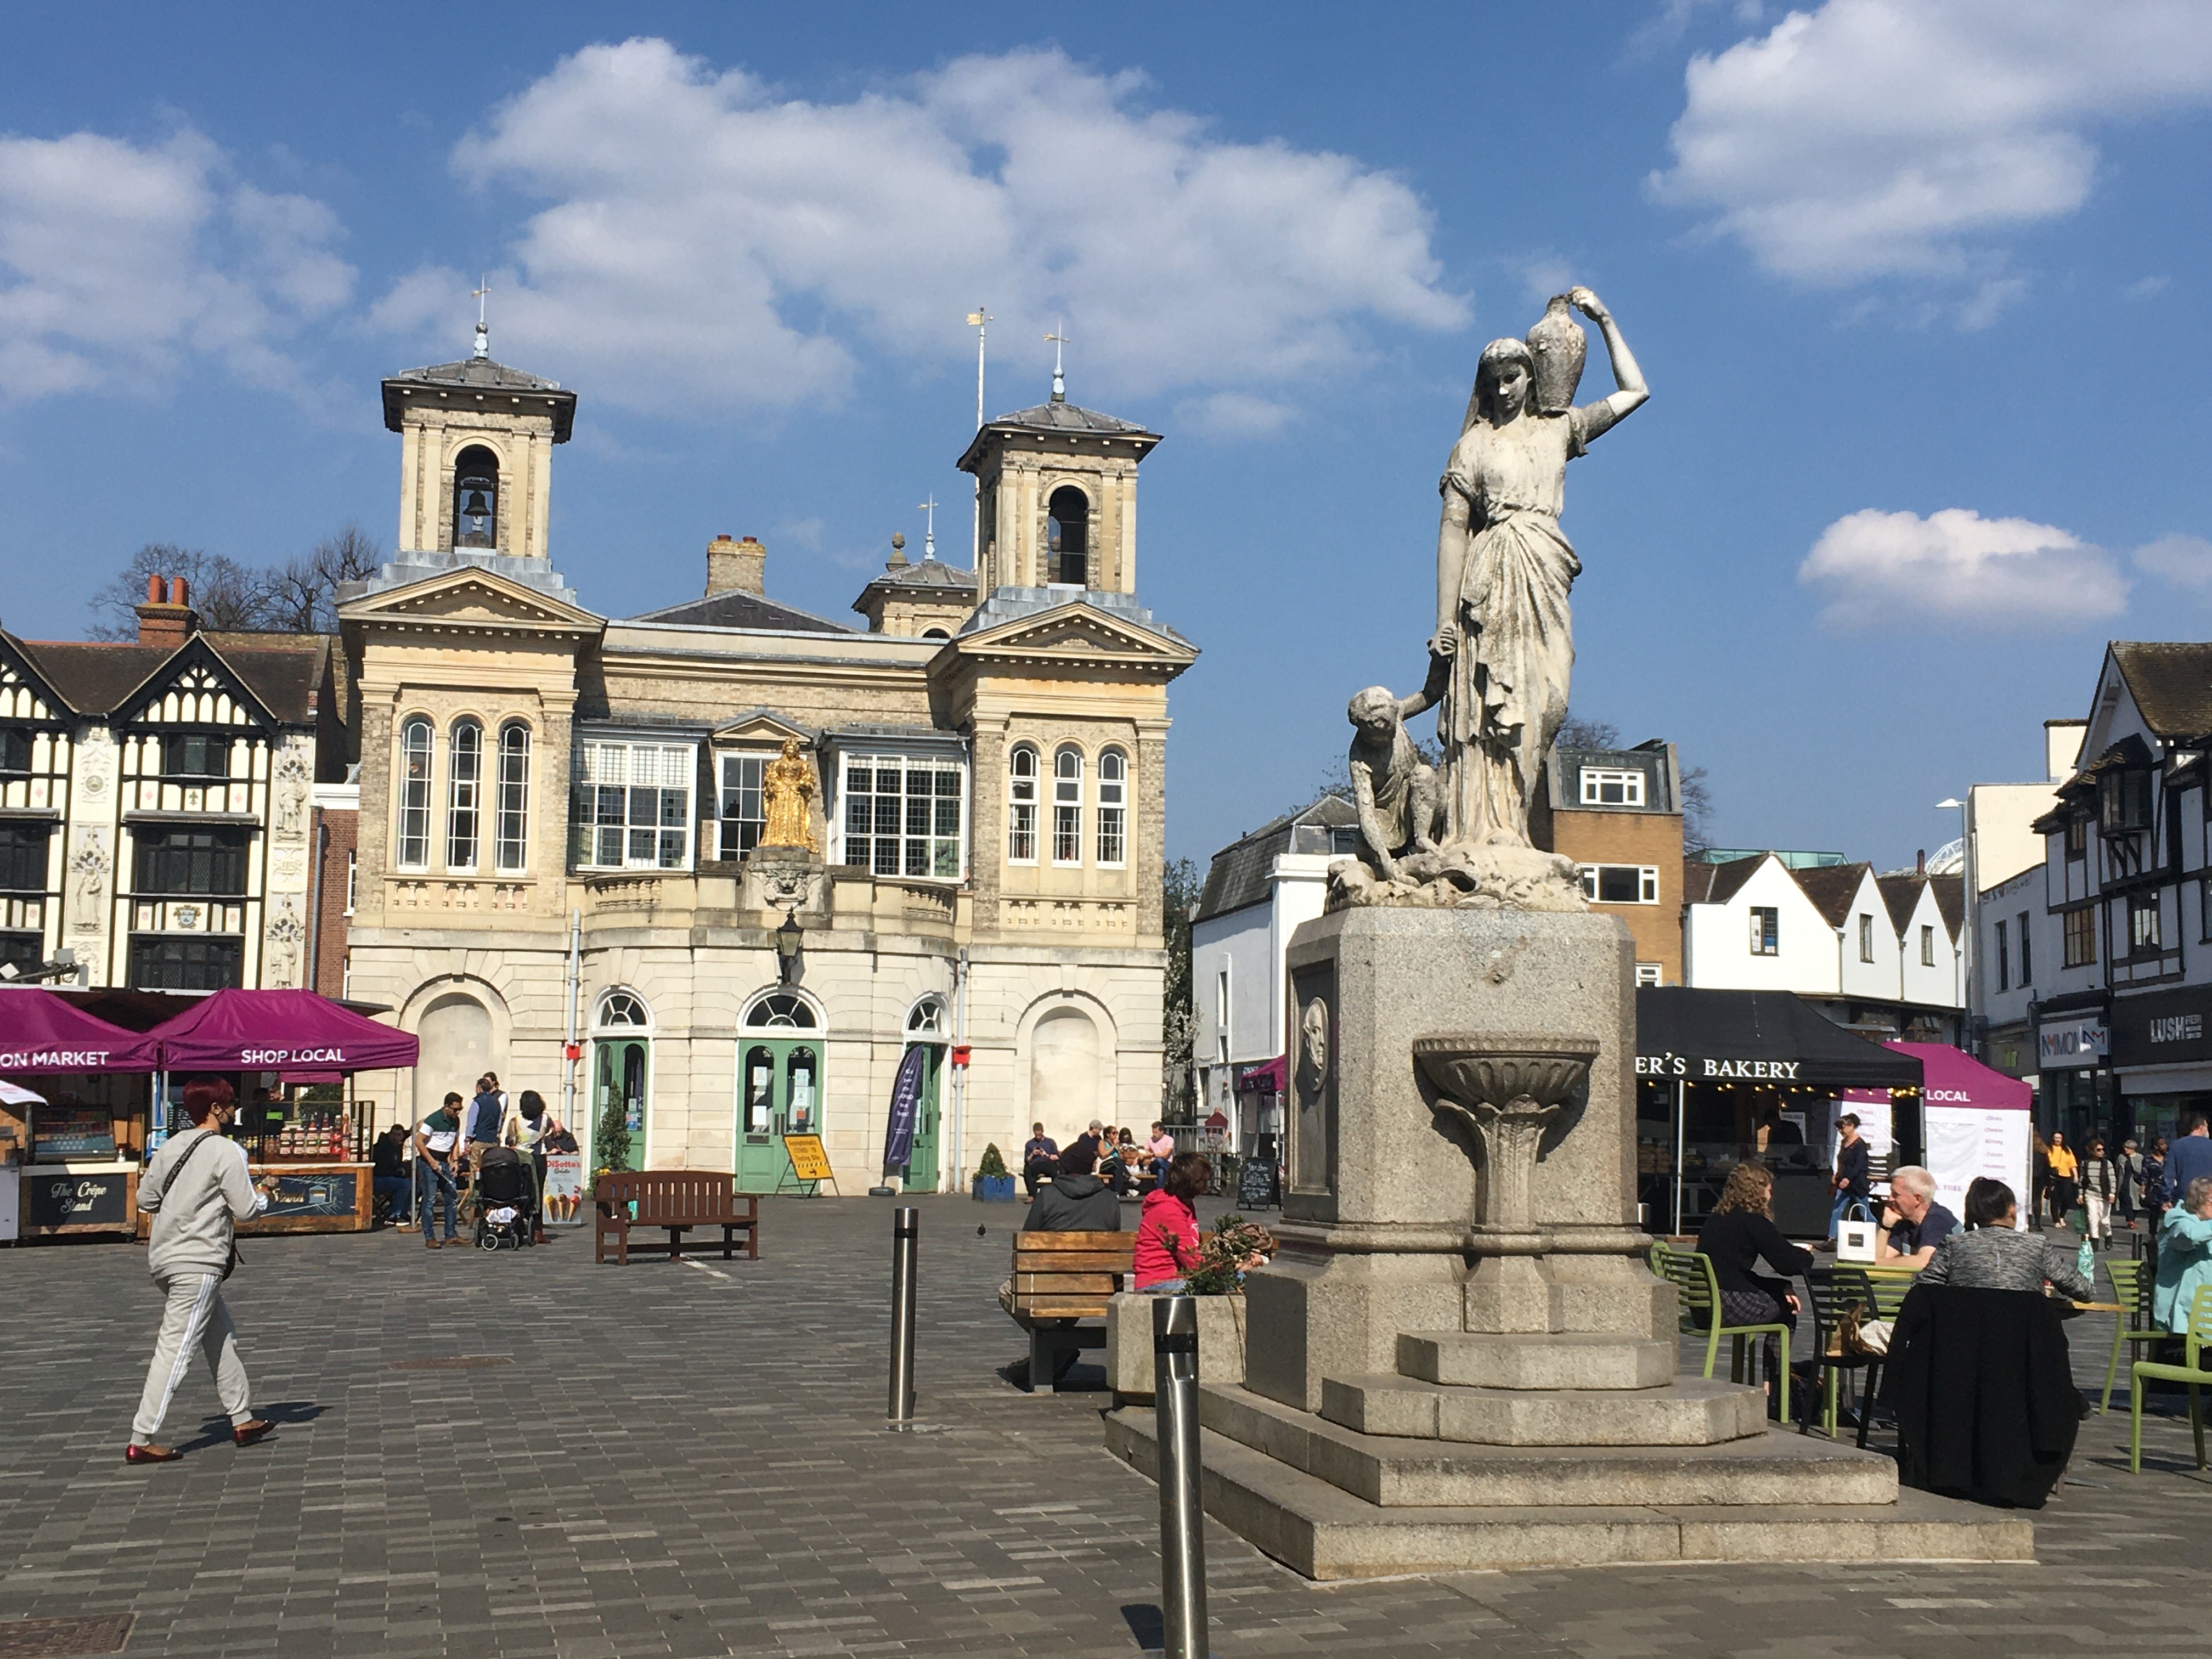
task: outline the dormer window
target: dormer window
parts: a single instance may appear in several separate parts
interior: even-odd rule
[[[1586,805],[1613,805],[1641,806],[1644,805],[1644,774],[1639,769],[1626,769],[1585,767],[1580,769],[1580,804]]]
[[[2146,769],[2120,768],[2104,773],[2099,779],[2100,828],[2107,836],[2146,831],[2151,825],[2151,774]]]
[[[479,445],[465,448],[456,460],[454,473],[453,545],[457,548],[491,550],[497,546],[499,471],[497,459],[489,449]]]

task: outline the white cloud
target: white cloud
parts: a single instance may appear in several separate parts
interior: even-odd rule
[[[1990,282],[2002,275],[2002,232],[2074,213],[2090,194],[2098,154],[2087,132],[2097,124],[2212,101],[2212,5],[2182,0],[1828,0],[1813,11],[1793,11],[1765,35],[1689,63],[1685,110],[1671,131],[1674,166],[1649,180],[1659,200],[1711,212],[1711,227],[1740,240],[1765,269],[1812,284],[1838,285],[1896,276],[1963,280],[1978,289],[1965,320],[1977,326],[2010,295]]]
[[[330,251],[339,229],[328,208],[303,196],[268,194],[234,179],[221,151],[189,130],[157,146],[141,146],[88,131],[54,139],[0,136],[0,395],[21,400],[173,372],[193,356],[206,356],[253,382],[298,390],[299,374],[283,344],[306,321],[329,315],[349,300],[354,271]]]
[[[1441,287],[1426,207],[1404,183],[1340,155],[1216,138],[1195,116],[1140,107],[1137,77],[1094,74],[1053,50],[963,58],[939,70],[834,105],[781,96],[741,70],[719,70],[654,39],[580,51],[498,110],[455,153],[464,179],[541,201],[511,249],[517,279],[493,300],[499,355],[514,361],[558,362],[605,397],[665,410],[673,398],[770,408],[836,400],[854,386],[863,348],[921,360],[957,360],[974,349],[961,319],[980,302],[993,310],[994,408],[1038,401],[1046,388],[1042,335],[1066,317],[1072,396],[1136,397],[1306,380],[1357,362],[1370,325],[1451,330],[1467,320],[1465,301]],[[459,273],[425,270],[394,287],[374,313],[387,328],[451,330],[468,283]]]
[[[2136,550],[2131,557],[2137,567],[2178,586],[2198,589],[2212,588],[2212,540],[2184,534],[2169,534]]]
[[[2124,611],[2130,586],[2108,553],[2064,530],[2021,519],[1984,519],[1970,509],[1948,508],[1922,518],[1909,512],[1859,511],[1829,526],[1799,568],[1799,580],[1824,592],[1823,622],[1850,629],[1891,629],[1916,623],[1960,623],[1990,631],[2063,628],[2106,618]]]

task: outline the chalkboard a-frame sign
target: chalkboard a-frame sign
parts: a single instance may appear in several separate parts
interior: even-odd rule
[[[1277,1165],[1272,1161],[1252,1156],[1245,1160],[1240,1170],[1237,1204],[1240,1210],[1273,1207],[1279,1203],[1277,1194]]]

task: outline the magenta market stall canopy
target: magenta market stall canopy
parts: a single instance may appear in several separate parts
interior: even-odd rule
[[[147,1035],[125,1030],[88,1014],[42,987],[0,988],[0,1073],[14,1075],[67,1073],[149,1073],[156,1069],[156,1047]]]
[[[1991,1069],[1957,1049],[1941,1045],[1892,1042],[1884,1046],[1919,1060],[1923,1069],[1923,1163],[1937,1183],[1937,1200],[1955,1215],[1963,1214],[1966,1188],[1978,1176],[2004,1182],[2024,1204],[2029,1200],[2033,1091],[2027,1084]]]
[[[156,1045],[164,1071],[274,1072],[303,1080],[309,1076],[414,1066],[420,1049],[416,1036],[362,1017],[307,990],[220,990],[145,1034]]]

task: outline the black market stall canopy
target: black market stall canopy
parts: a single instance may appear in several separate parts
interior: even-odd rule
[[[1637,990],[1637,1075],[1641,1079],[1684,1083],[1760,1082],[1804,1087],[1918,1090],[1923,1085],[1921,1061],[1860,1037],[1832,1024],[1791,993],[1648,986]]]

